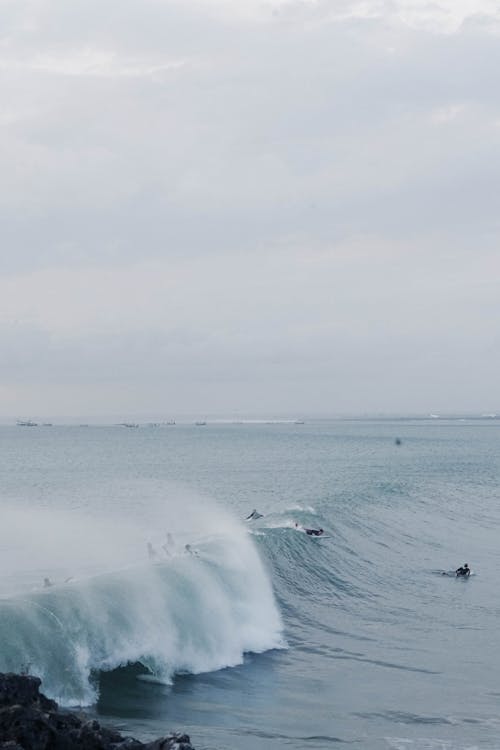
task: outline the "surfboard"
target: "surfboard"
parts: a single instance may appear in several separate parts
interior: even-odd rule
[[[448,571],[436,571],[438,575],[445,576],[455,578],[461,578],[466,579],[476,574],[471,570],[469,575],[468,576],[462,575],[457,575],[455,570],[452,570]]]

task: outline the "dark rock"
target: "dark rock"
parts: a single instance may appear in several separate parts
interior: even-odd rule
[[[192,746],[188,735],[176,734],[168,738],[158,739],[145,745],[143,750],[192,750]]]
[[[36,706],[43,710],[57,710],[57,704],[38,692],[42,681],[37,677],[25,675],[7,674],[0,673],[0,707],[16,704],[24,706]]]
[[[187,735],[175,734],[161,738],[149,743],[143,743],[133,738],[125,738],[116,730],[103,727],[95,720],[85,720],[73,713],[59,710],[56,702],[49,699],[39,692],[41,682],[39,678],[27,675],[5,674],[0,673],[0,750],[194,750]]]

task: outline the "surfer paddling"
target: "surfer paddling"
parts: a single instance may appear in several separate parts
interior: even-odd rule
[[[317,529],[302,527],[299,526],[298,523],[295,523],[295,527],[297,530],[301,530],[305,532],[307,535],[312,536],[320,536],[324,534],[324,530],[321,528]]]
[[[455,573],[457,577],[469,577],[471,572],[467,562],[464,565],[456,569]]]

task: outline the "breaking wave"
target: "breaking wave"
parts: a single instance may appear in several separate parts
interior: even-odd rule
[[[0,582],[0,671],[28,671],[42,678],[45,692],[64,705],[89,705],[97,699],[99,672],[141,663],[152,679],[168,683],[179,673],[202,673],[242,663],[245,652],[258,652],[284,647],[281,618],[275,603],[271,584],[253,541],[244,528],[221,511],[200,503],[196,511],[191,502],[188,513],[184,498],[182,516],[190,525],[167,536],[163,529],[173,527],[172,518],[180,513],[157,513],[147,527],[137,518],[135,523],[87,522],[70,514],[47,512],[43,519],[13,511],[4,513],[4,529],[0,537],[0,557],[13,556],[23,560],[21,539],[36,540],[50,531],[48,543],[31,549],[31,564],[17,565],[15,577],[4,575]],[[152,540],[148,560],[146,540]],[[90,560],[88,550],[95,551]]]

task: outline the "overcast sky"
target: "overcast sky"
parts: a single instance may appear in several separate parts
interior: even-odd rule
[[[0,0],[0,416],[72,415],[291,414],[500,411],[500,5],[490,0],[178,0]]]

